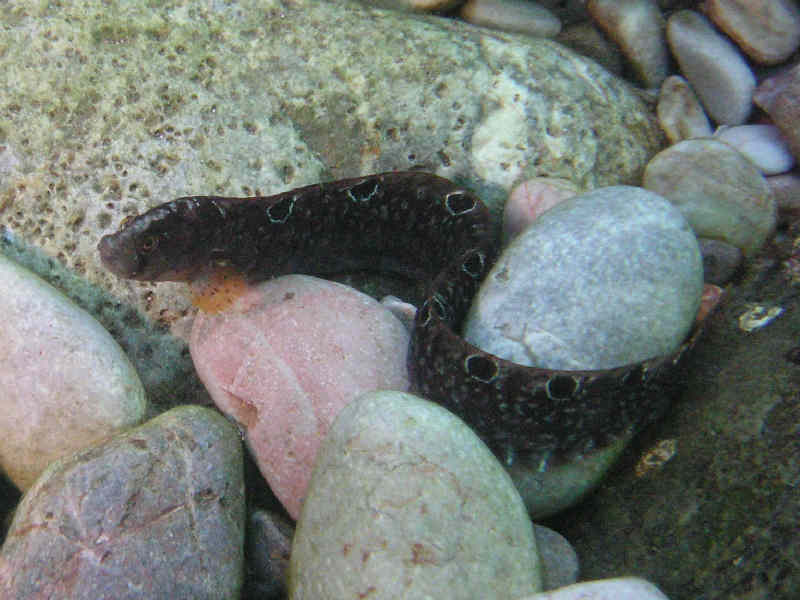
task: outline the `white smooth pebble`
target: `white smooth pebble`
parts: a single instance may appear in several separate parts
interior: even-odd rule
[[[746,156],[764,175],[774,175],[788,172],[794,166],[795,161],[786,140],[776,126],[767,124],[750,124],[731,127],[721,127],[715,132],[714,137],[727,143]]]

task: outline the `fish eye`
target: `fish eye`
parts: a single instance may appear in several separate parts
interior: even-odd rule
[[[146,253],[153,251],[158,245],[158,237],[151,235],[147,235],[142,241],[140,246],[140,250]]]

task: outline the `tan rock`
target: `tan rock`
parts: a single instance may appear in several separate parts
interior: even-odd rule
[[[759,250],[775,227],[776,219],[775,200],[764,177],[749,159],[729,145],[716,139],[698,138],[678,143],[657,154],[646,167],[642,186],[665,197],[679,208],[698,236],[721,240],[740,248],[746,256],[751,256]]]
[[[582,55],[592,59],[601,65],[610,72],[618,76],[622,76],[624,59],[618,46],[610,41],[606,37],[595,24],[590,21],[586,21],[565,26],[556,38],[557,41]]]
[[[664,37],[664,20],[657,4],[652,0],[589,0],[587,8],[593,19],[621,48],[642,83],[649,88],[659,87],[667,74],[668,53]]]
[[[672,75],[665,80],[660,91],[657,106],[657,113],[660,124],[670,142],[674,144],[685,139],[700,137],[710,137],[712,133],[711,125],[697,97],[686,79],[678,75]]]
[[[763,64],[776,64],[788,58],[800,45],[800,12],[795,4],[790,0],[706,0],[703,5],[704,11],[717,26],[735,41],[740,48],[752,59]]]

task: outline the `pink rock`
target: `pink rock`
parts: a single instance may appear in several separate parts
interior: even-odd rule
[[[515,187],[510,194],[504,209],[503,220],[504,239],[507,242],[520,233],[540,215],[563,200],[577,195],[580,191],[573,183],[565,179],[540,177],[529,180]]]
[[[234,418],[246,430],[246,440],[260,470],[290,515],[298,518],[317,451],[329,427],[341,408],[363,392],[381,389],[407,390],[409,386],[406,363],[409,334],[401,323],[375,300],[346,286],[306,276],[291,275],[266,282],[250,289],[234,301],[229,309],[216,314],[199,313],[192,329],[190,349],[198,373],[220,410]]]

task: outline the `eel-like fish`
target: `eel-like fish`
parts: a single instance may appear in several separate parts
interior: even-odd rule
[[[307,186],[267,197],[233,198],[202,196],[178,198],[125,221],[116,233],[102,237],[98,247],[104,266],[120,277],[141,280],[190,280],[202,269],[215,265],[231,265],[252,281],[290,273],[320,274],[353,269],[392,270],[427,282],[425,297],[416,317],[408,360],[418,394],[444,406],[467,422],[506,464],[526,455],[554,463],[583,454],[651,421],[665,409],[672,368],[697,339],[699,326],[675,353],[611,370],[587,371],[561,371],[522,366],[485,352],[465,341],[457,332],[481,281],[496,257],[496,244],[487,209],[480,199],[448,180],[428,173],[413,171],[385,173]]]

